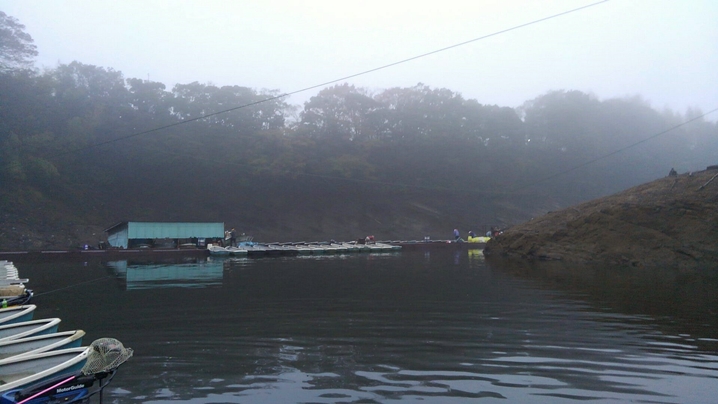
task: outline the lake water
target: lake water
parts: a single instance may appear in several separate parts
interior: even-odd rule
[[[469,402],[532,403],[593,402],[718,403],[718,274],[617,268],[581,268],[555,264],[537,266],[486,260],[478,250],[431,250],[394,253],[228,259],[189,259],[179,263],[51,261],[16,263],[21,276],[31,278],[28,286],[36,291],[37,317],[61,317],[60,330],[85,329],[87,343],[99,337],[114,337],[135,350],[135,356],[124,365],[103,395],[106,403],[462,403]]]

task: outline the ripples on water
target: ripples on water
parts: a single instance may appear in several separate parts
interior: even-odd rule
[[[663,293],[655,274],[622,273],[632,282],[616,281],[615,271],[521,267],[507,263],[486,264],[480,252],[463,250],[309,257],[247,258],[155,265],[122,262],[104,263],[51,263],[17,264],[36,291],[39,314],[63,318],[61,329],[83,328],[89,340],[110,335],[135,349],[135,355],[120,371],[104,396],[113,403],[161,402],[214,403],[361,403],[400,402],[448,403],[469,401],[547,403],[579,401],[606,402],[715,403],[718,390],[718,338],[715,315],[718,286],[714,276],[666,278]],[[652,285],[647,293],[639,284]],[[71,290],[52,291],[76,284]]]

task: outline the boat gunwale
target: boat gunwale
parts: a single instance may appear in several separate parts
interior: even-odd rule
[[[37,324],[38,326],[17,334],[13,334],[5,337],[0,337],[0,342],[22,338],[37,335],[48,329],[59,326],[61,319],[59,318],[46,318],[44,319],[40,319],[2,325],[0,325],[0,331],[13,328],[26,326],[30,324]]]
[[[50,351],[56,350],[56,348],[73,343],[78,340],[81,340],[86,334],[84,330],[71,330],[61,332],[37,335],[33,335],[28,337],[3,341],[0,341],[0,356],[4,353],[1,351],[6,347],[39,341],[45,339],[62,338],[56,341],[25,352],[10,355],[4,358],[0,357],[0,359],[6,359],[27,356]]]
[[[0,309],[0,314],[6,312],[10,312],[14,311],[16,312],[5,317],[0,317],[0,325],[5,325],[12,324],[15,319],[19,318],[28,314],[32,314],[37,307],[37,306],[33,304],[28,304],[30,305],[14,306]]]
[[[63,370],[75,365],[84,360],[86,360],[92,347],[77,347],[46,352],[26,356],[5,358],[0,360],[0,378],[3,374],[2,367],[6,365],[16,364],[18,362],[28,362],[33,360],[47,358],[47,357],[65,355],[71,353],[76,352],[78,354],[63,362],[29,376],[16,379],[6,383],[0,384],[0,393],[16,389],[41,380],[54,374],[58,374]]]

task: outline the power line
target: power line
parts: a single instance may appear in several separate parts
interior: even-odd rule
[[[515,192],[555,178],[609,157],[658,137],[694,121],[704,118],[706,116],[718,111],[718,107],[701,115],[688,120],[653,135],[644,139],[619,149],[604,155],[597,157],[575,166],[554,174],[532,182],[531,184],[527,184],[513,189],[508,192]]]
[[[50,157],[57,157],[90,149],[147,134],[170,128],[222,114],[274,100],[339,82],[381,70],[452,49],[492,37],[550,20],[562,16],[576,12],[608,2],[610,0],[602,0],[597,2],[566,11],[509,28],[432,51],[395,62],[329,81],[279,95],[220,111],[208,114],[167,125],[117,138],[56,154]]]

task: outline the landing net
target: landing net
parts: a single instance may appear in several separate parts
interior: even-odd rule
[[[114,370],[130,358],[133,354],[132,348],[125,348],[121,342],[113,338],[101,338],[94,341],[90,346],[90,351],[86,363],[82,369],[83,375],[90,375],[102,372],[106,372]]]

